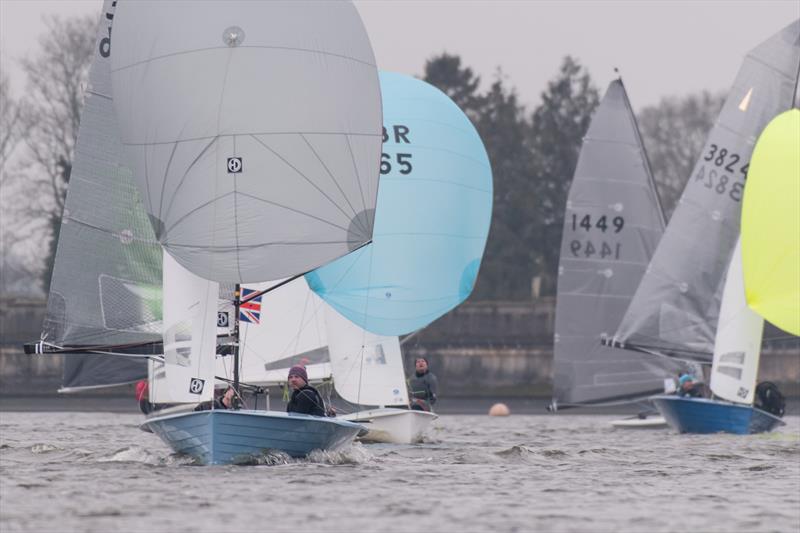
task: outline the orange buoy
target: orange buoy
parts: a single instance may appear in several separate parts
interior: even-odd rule
[[[510,412],[509,408],[503,403],[497,403],[492,405],[489,411],[489,416],[509,416]]]

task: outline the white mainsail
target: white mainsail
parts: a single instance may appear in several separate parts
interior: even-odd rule
[[[760,355],[760,351],[764,322],[762,318],[748,307],[745,298],[742,261],[741,242],[738,242],[732,256],[726,279],[716,336],[710,382],[710,388],[715,395],[726,400],[738,403],[753,404]]]
[[[218,283],[206,280],[191,273],[165,252],[163,259],[164,331],[163,335],[164,351],[164,361],[151,360],[149,364],[150,398],[151,403],[191,403],[213,399],[216,344]]]
[[[353,404],[385,406],[398,405],[408,406],[408,396],[403,367],[402,355],[398,338],[394,336],[383,336],[371,333],[354,324],[342,316],[332,307],[325,304],[325,321],[328,333],[331,367],[336,391],[342,398]]]
[[[305,365],[311,382],[329,378],[331,373],[327,347],[327,339],[323,309],[324,303],[308,287],[304,278],[298,278],[258,298],[258,311],[250,311],[249,319],[240,321],[240,378],[243,382],[261,385],[270,385],[286,382],[288,369],[295,364]],[[217,363],[217,376],[233,380],[233,356],[220,356]],[[242,288],[258,291],[264,290],[280,282],[270,282],[258,284],[248,284]],[[229,315],[235,311],[231,302],[227,302],[221,310]]]

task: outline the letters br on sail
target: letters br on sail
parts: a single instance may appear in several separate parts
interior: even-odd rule
[[[380,335],[402,335],[420,329],[464,301],[473,289],[488,235],[492,209],[492,180],[491,167],[483,143],[470,121],[452,100],[436,88],[420,80],[396,73],[380,72],[384,119],[384,142],[380,165],[381,177],[372,243],[307,275],[309,286],[340,313],[364,329]]]

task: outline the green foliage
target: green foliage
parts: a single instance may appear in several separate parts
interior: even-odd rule
[[[563,219],[567,196],[579,155],[583,137],[588,129],[592,115],[599,103],[599,94],[588,73],[575,59],[566,56],[558,74],[548,85],[547,89],[542,95],[542,103],[533,111],[529,141],[530,148],[534,156],[533,174],[535,178],[533,204],[529,209],[534,212],[528,245],[538,250],[536,274],[542,277],[542,294],[549,295],[555,293]]]
[[[639,114],[637,120],[666,216],[669,218],[699,157],[707,136],[717,117],[725,100],[725,94],[712,94],[705,91],[699,93],[681,97],[670,97],[662,99],[658,105],[646,107]]]

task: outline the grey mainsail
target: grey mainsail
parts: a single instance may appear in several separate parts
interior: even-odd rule
[[[113,34],[112,74],[114,98],[123,143],[160,244],[187,269],[206,279],[225,282],[261,282],[307,272],[364,245],[371,239],[378,182],[382,131],[380,90],[373,52],[359,15],[351,2],[234,1],[222,2],[135,2],[120,3]]]
[[[65,355],[63,382],[66,389],[126,383],[146,376],[146,360],[102,355],[80,355],[82,347],[102,347],[107,350],[127,351],[120,346],[160,342],[161,298],[161,251],[143,207],[129,169],[122,165],[122,147],[112,106],[108,38],[114,13],[112,0],[106,0],[99,27],[94,59],[91,66],[59,236],[42,338],[47,344],[57,347],[74,347],[73,353]]]
[[[672,361],[654,356],[651,361],[644,360],[640,354],[604,346],[600,338],[612,336],[620,322],[664,230],[664,219],[633,112],[622,82],[617,80],[611,83],[593,118],[583,143],[567,202],[560,258],[554,344],[554,401],[556,405],[587,403],[641,397],[663,390],[663,378],[673,375],[677,369]]]
[[[751,51],[745,59],[718,119],[694,168],[667,229],[617,332],[615,341],[630,348],[704,362],[711,362],[726,269],[738,237],[742,194],[750,157],[757,137],[772,117],[791,107],[800,65],[800,21],[795,21]]]

